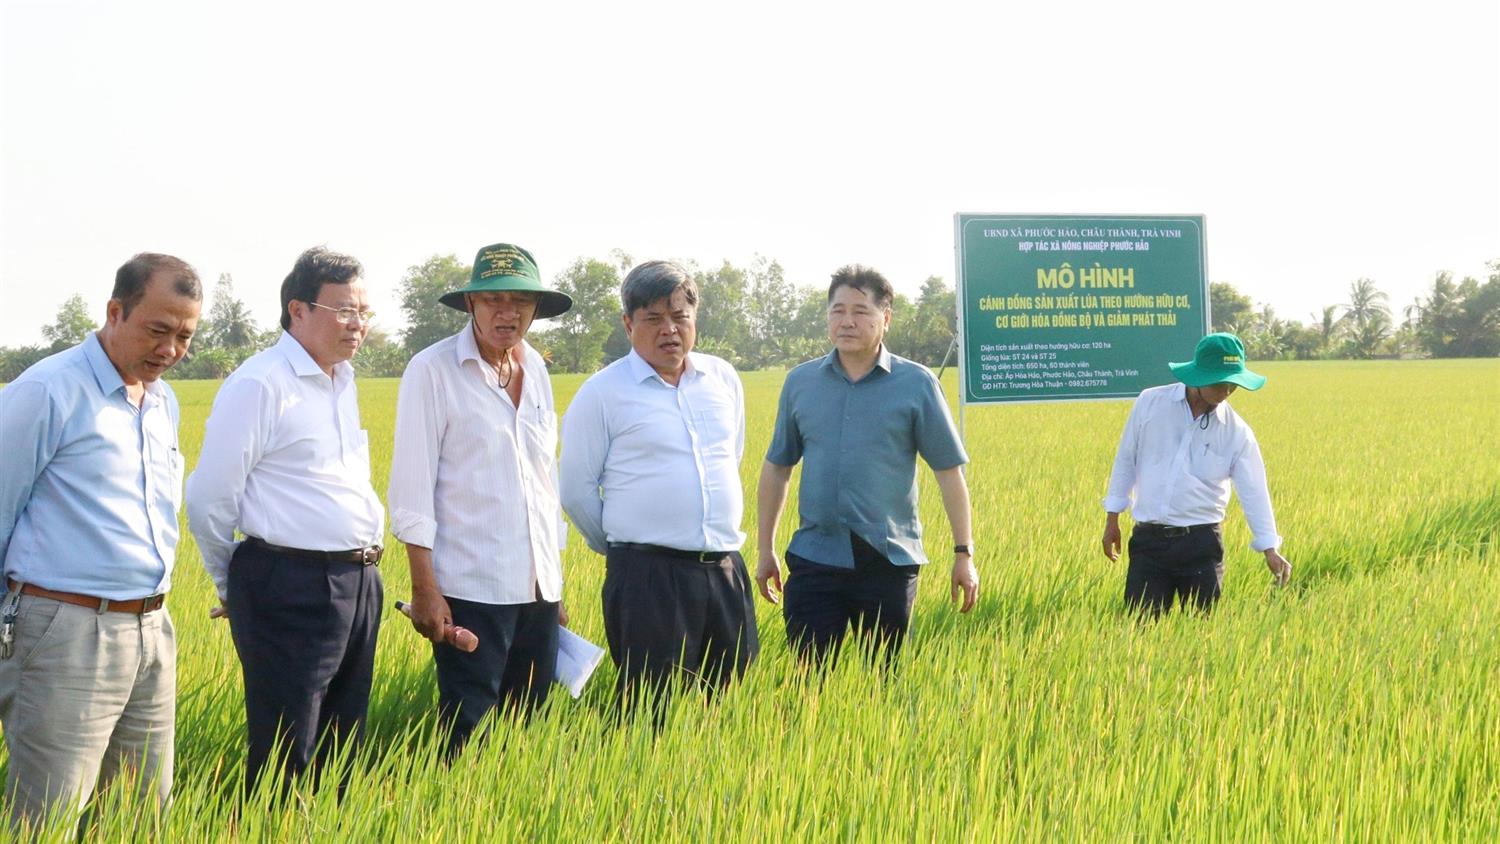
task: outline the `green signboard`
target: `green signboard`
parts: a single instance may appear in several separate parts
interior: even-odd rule
[[[956,215],[957,289],[961,344],[962,395],[965,403],[1122,398],[1172,380],[1166,362],[1191,358],[1197,340],[1209,330],[1204,222],[1203,216],[961,214]]]

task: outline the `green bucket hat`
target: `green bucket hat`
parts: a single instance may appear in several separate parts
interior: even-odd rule
[[[480,249],[475,259],[470,282],[466,287],[445,294],[438,299],[442,304],[454,309],[467,312],[463,294],[470,293],[508,291],[534,293],[540,296],[535,318],[554,318],[570,309],[573,300],[568,295],[542,286],[535,260],[527,250],[511,244],[497,243]]]
[[[1266,378],[1249,370],[1244,363],[1246,357],[1243,345],[1237,336],[1229,333],[1213,333],[1202,338],[1197,345],[1193,361],[1169,363],[1171,370],[1178,380],[1190,387],[1203,387],[1224,382],[1232,383],[1253,391],[1264,385]]]

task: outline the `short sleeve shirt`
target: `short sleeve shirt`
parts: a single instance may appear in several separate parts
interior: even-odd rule
[[[837,351],[794,368],[788,375],[782,389],[773,437],[766,459],[775,465],[790,466],[803,462],[799,494],[800,524],[787,551],[823,565],[850,568],[854,565],[849,535],[852,531],[897,565],[920,565],[927,562],[921,540],[916,479],[916,456],[938,472],[969,462],[936,377],[925,367],[882,349],[876,366],[858,382],[851,382],[837,360]]]

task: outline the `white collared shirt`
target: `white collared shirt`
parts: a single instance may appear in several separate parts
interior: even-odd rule
[[[431,549],[437,585],[444,596],[490,604],[521,604],[535,601],[538,591],[545,601],[560,601],[562,596],[561,550],[567,533],[557,493],[556,470],[557,425],[551,384],[543,358],[524,340],[520,406],[514,405],[491,366],[481,358],[469,323],[460,333],[437,342],[411,358],[400,385],[388,498],[393,534],[404,543]]]
[[[1233,483],[1252,534],[1251,549],[1262,551],[1280,546],[1260,449],[1251,429],[1225,401],[1208,414],[1208,420],[1193,418],[1183,383],[1145,389],[1133,405],[1116,455],[1104,504],[1106,512],[1121,512],[1129,507],[1135,521],[1180,526],[1223,522]]]
[[[227,596],[229,562],[237,543],[234,529],[272,544],[308,550],[340,551],[380,544],[384,534],[384,511],[371,485],[368,434],[361,427],[353,368],[348,362],[337,363],[331,380],[292,335],[284,332],[277,344],[247,359],[221,386],[208,419],[199,460],[187,482],[186,505],[189,525],[221,600]]]
[[[745,421],[742,385],[733,368],[720,358],[694,352],[688,355],[686,369],[676,387],[666,382],[634,351],[589,378],[580,388],[564,416],[561,467],[562,504],[577,529],[596,552],[604,553],[609,542],[645,543],[692,551],[727,551],[740,549],[746,536],[742,530],[743,494],[738,470],[744,447]]]

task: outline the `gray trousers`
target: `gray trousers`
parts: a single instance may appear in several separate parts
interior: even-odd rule
[[[94,791],[125,772],[136,778],[140,797],[165,807],[172,783],[176,692],[176,648],[172,622],[165,608],[144,615],[98,611],[37,596],[20,596],[12,656],[0,660],[0,719],[10,759],[4,789],[11,803],[12,822],[38,821],[49,812],[76,813],[83,811]]]

